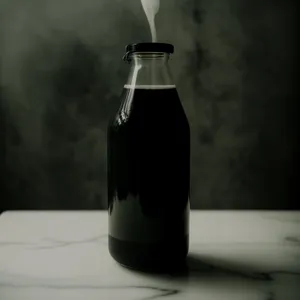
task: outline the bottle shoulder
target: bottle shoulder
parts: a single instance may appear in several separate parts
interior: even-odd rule
[[[161,124],[161,126],[172,125],[180,125],[189,128],[188,120],[178,95],[175,86],[171,88],[157,89],[147,89],[143,88],[129,89],[125,88],[121,96],[121,100],[119,108],[109,124],[110,127],[114,128],[118,128],[126,126],[130,124],[134,124],[137,126],[144,126],[145,123]]]

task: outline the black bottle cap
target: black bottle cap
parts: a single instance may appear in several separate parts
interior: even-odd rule
[[[164,43],[153,43],[147,42],[149,43],[140,43],[130,44],[125,47],[126,54],[124,55],[123,59],[127,62],[130,55],[131,54],[135,52],[162,52],[170,54],[174,53],[174,47],[172,44]]]

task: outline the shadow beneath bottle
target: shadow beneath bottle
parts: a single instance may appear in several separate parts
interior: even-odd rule
[[[198,278],[218,276],[235,277],[244,278],[253,280],[266,281],[271,281],[272,279],[270,272],[262,272],[255,267],[255,266],[245,262],[245,263],[229,260],[221,259],[214,257],[210,257],[197,254],[190,253],[187,258],[185,267],[180,269],[175,272],[169,275],[180,278]]]
[[[193,280],[199,281],[204,280],[211,279],[211,280],[224,278],[239,279],[245,279],[253,281],[263,281],[268,282],[273,281],[273,275],[278,274],[286,274],[300,276],[300,273],[290,272],[282,270],[272,271],[263,271],[259,270],[258,266],[252,265],[250,263],[227,260],[215,257],[210,257],[198,254],[190,253],[187,258],[184,265],[178,266],[167,272],[146,272],[134,270],[130,270],[143,276],[166,278],[166,277],[180,280],[181,282]]]

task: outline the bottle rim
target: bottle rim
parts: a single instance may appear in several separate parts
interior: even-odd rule
[[[164,53],[173,54],[174,52],[174,47],[172,44],[164,43],[151,43],[147,42],[149,43],[138,43],[130,44],[125,47],[125,52],[126,52],[123,58],[124,61],[130,61],[130,55],[136,52],[142,53],[144,52],[157,53]]]

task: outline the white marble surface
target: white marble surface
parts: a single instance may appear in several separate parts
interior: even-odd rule
[[[110,257],[107,247],[107,212],[5,212],[0,217],[0,300],[67,300],[71,299],[102,300],[188,299],[211,300],[227,299],[272,300],[300,300],[300,213],[290,212],[270,212],[206,211],[198,212],[194,210],[191,214],[191,238],[189,260],[190,270],[187,274],[151,275],[128,270],[120,266]]]

